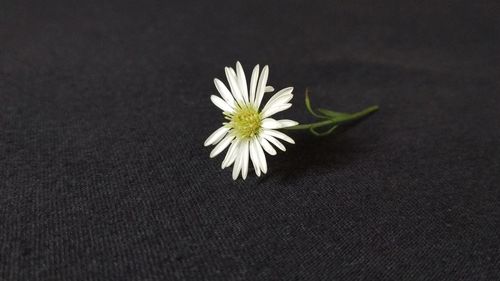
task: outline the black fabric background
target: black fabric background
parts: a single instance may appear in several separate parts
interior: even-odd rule
[[[143,2],[65,1],[60,3],[40,1],[0,1],[0,280],[498,280],[500,276],[500,107],[499,6],[497,1],[257,1]],[[340,136],[319,138],[303,133],[292,134],[297,143],[270,160],[267,176],[232,182],[230,170],[219,170],[222,157],[212,160],[202,142],[222,121],[221,113],[210,101],[214,77],[223,78],[223,66],[232,65],[239,59],[248,73],[255,64],[270,64],[270,84],[278,89],[295,86],[294,108],[281,115],[303,122],[310,121],[303,104],[304,88],[311,87],[313,104],[350,112],[375,104],[382,110]]]

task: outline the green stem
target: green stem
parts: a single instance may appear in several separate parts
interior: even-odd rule
[[[347,123],[361,119],[378,110],[380,108],[377,106],[372,106],[360,111],[352,114],[348,114],[344,116],[340,116],[317,122],[313,123],[305,124],[300,124],[292,127],[284,128],[282,129],[291,130],[309,130],[329,125],[338,125]]]

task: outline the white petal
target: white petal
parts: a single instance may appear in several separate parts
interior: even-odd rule
[[[256,175],[260,177],[261,172],[259,164],[259,159],[257,150],[254,147],[254,143],[258,142],[257,138],[255,138],[250,141],[249,153],[250,151],[250,158],[253,164]],[[261,144],[256,144],[259,145]]]
[[[216,143],[220,141],[226,134],[229,130],[230,129],[223,126],[215,131],[208,137],[204,143],[204,146],[208,146]]]
[[[259,166],[264,174],[267,173],[267,164],[265,155],[258,141],[254,141],[256,142],[252,142],[252,144],[254,148],[254,150],[256,150],[259,163]]]
[[[214,78],[214,83],[216,88],[221,95],[224,100],[232,107],[234,107],[235,103],[235,101],[231,93],[224,84],[223,82],[216,78],[215,80]]]
[[[253,70],[250,83],[250,102],[253,103],[255,102],[255,95],[257,84],[258,79],[259,75],[259,65],[256,65]]]
[[[262,111],[263,112],[267,110],[276,105],[278,105],[286,103],[291,100],[292,96],[293,97],[292,93],[294,88],[292,87],[288,87],[279,91],[270,98],[264,107]]]
[[[298,122],[291,120],[284,119],[282,120],[276,120],[272,118],[264,118],[266,119],[262,120],[261,126],[266,129],[279,129],[293,126],[298,125]]]
[[[295,121],[286,119],[281,119],[283,120],[279,120],[277,121],[281,123],[281,128],[282,128],[290,127],[298,125],[299,123]]]
[[[276,93],[269,99],[268,103],[281,97],[285,95],[292,94],[294,88],[292,87],[288,87],[281,90]]]
[[[236,64],[236,68],[238,87],[239,85],[240,93],[242,94],[243,98],[247,104],[249,102],[247,86],[246,78],[241,64],[239,61]]]
[[[293,95],[291,94],[286,94],[288,95],[283,95],[276,99],[270,100],[268,101],[262,110],[262,114],[266,114],[264,113],[272,108],[280,106],[289,102],[293,97]]]
[[[221,98],[217,96],[213,95],[211,95],[211,101],[218,107],[222,110],[226,112],[230,112],[231,113],[235,110],[230,106]]]
[[[276,150],[272,147],[266,139],[261,136],[260,138],[259,136],[259,141],[261,145],[266,152],[271,155],[275,155],[277,154]]]
[[[236,158],[235,163],[233,167],[232,176],[233,180],[236,180],[238,177],[240,173],[241,169],[242,159],[243,155],[240,153],[241,149],[241,144],[240,144],[236,152]]]
[[[262,117],[265,118],[266,118],[275,114],[282,111],[289,109],[292,105],[293,104],[287,103],[284,104],[272,107],[268,109],[264,112],[262,112]]]
[[[281,123],[274,119],[270,118],[265,118],[267,119],[262,120],[261,126],[264,128],[269,129],[278,129],[282,127]]]
[[[258,108],[259,108],[264,94],[265,88],[268,78],[269,71],[269,67],[266,65],[263,69],[259,78],[258,84],[257,85],[255,101],[254,105]]]
[[[241,148],[240,153],[242,153],[242,165],[241,163],[242,178],[245,180],[247,176],[248,172],[249,156],[249,141],[244,141]]]
[[[217,144],[210,154],[210,158],[213,158],[222,152],[231,142],[234,138],[235,137],[230,134],[225,137],[224,138],[221,142]]]
[[[236,74],[232,68],[228,67],[226,67],[225,70],[226,76],[228,80],[231,90],[231,92],[238,103],[243,104],[244,102],[243,98],[239,89],[236,78]]]
[[[268,93],[269,92],[273,92],[274,90],[275,89],[271,86],[266,86],[265,88],[265,92]]]
[[[233,140],[223,161],[221,165],[222,170],[223,169],[232,165],[235,160],[237,155],[237,151],[239,146],[239,141],[237,140]]]
[[[235,180],[237,179],[240,173],[240,170],[242,173],[243,164],[244,166],[245,155],[246,153],[246,163],[248,169],[248,153],[249,155],[248,148],[248,142],[242,141],[241,141],[236,152],[237,156],[236,157],[235,163],[233,167],[233,171],[232,176],[234,181]]]
[[[272,136],[268,135],[262,135],[264,139],[270,142],[283,151],[286,151],[286,149],[284,145],[278,140]]]
[[[269,129],[265,129],[263,133],[265,135],[272,136],[283,140],[292,144],[296,143],[289,137],[283,133],[275,130]]]

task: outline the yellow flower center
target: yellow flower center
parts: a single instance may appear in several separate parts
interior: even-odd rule
[[[235,112],[230,119],[230,124],[235,132],[237,137],[242,138],[251,138],[259,134],[261,127],[261,123],[262,119],[257,109],[252,106],[248,105],[243,106],[238,108]]]

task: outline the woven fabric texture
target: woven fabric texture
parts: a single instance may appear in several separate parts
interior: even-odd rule
[[[498,1],[423,1],[12,1],[0,1],[0,280],[462,280],[500,280],[500,22]],[[224,78],[224,66],[234,65],[239,59],[248,74],[255,64],[270,64],[270,84],[277,89],[294,86],[294,107],[280,116],[304,122],[312,121],[304,106],[304,89],[310,87],[312,105],[352,112],[377,103],[381,110],[341,135],[319,138],[300,132],[291,134],[297,143],[269,160],[269,173],[259,179],[251,172],[247,181],[232,181],[230,169],[220,170],[221,157],[212,160],[202,142],[222,123],[222,115],[208,97],[216,92],[212,78]]]

